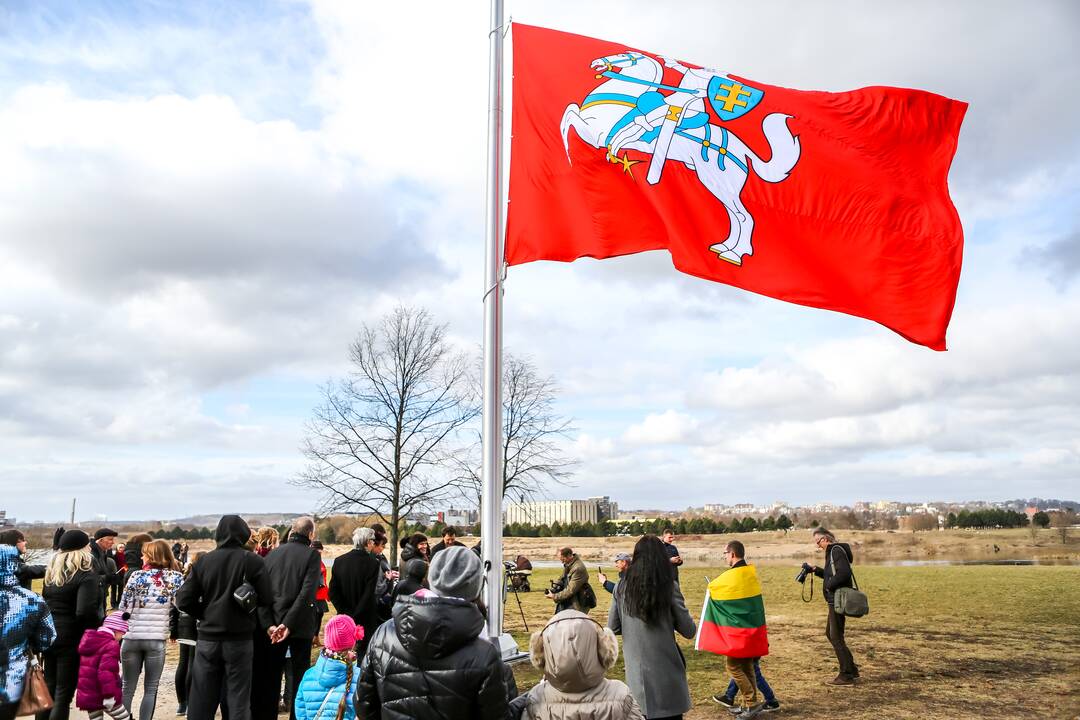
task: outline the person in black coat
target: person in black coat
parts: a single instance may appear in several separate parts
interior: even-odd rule
[[[838,543],[833,533],[822,527],[817,527],[811,535],[815,546],[825,551],[825,567],[812,566],[812,572],[823,580],[823,595],[828,607],[826,634],[833,648],[839,663],[839,674],[828,682],[835,685],[853,685],[860,674],[844,636],[846,617],[835,612],[833,602],[835,591],[843,587],[852,587],[852,577],[851,562],[854,556],[848,543]]]
[[[274,593],[273,605],[259,610],[259,626],[255,632],[255,650],[251,702],[252,720],[272,720],[276,719],[283,671],[287,674],[285,702],[290,711],[290,719],[295,720],[294,698],[299,682],[309,667],[313,640],[319,630],[314,596],[321,580],[319,553],[310,546],[316,531],[312,517],[300,517],[294,521],[288,541],[271,551],[264,559]],[[286,653],[291,659],[286,667]]]
[[[36,565],[27,564],[24,559],[27,544],[24,534],[16,529],[8,529],[0,532],[0,545],[7,545],[14,546],[18,552],[16,578],[20,586],[28,590],[32,589],[32,581],[45,578],[46,569],[44,565]]]
[[[412,595],[426,585],[425,581],[429,565],[420,558],[414,558],[403,564],[399,581],[393,591],[393,602],[396,603],[399,597]]]
[[[246,582],[254,588],[259,609],[269,607],[273,600],[273,590],[263,559],[246,548],[251,532],[246,522],[237,515],[226,515],[221,518],[215,533],[216,549],[209,552],[196,563],[175,597],[176,608],[198,620],[198,639],[190,684],[197,690],[189,699],[188,720],[212,720],[222,697],[223,686],[231,720],[250,720],[250,698],[253,655],[252,637],[256,627],[255,615],[245,611],[233,595]]]
[[[50,609],[57,632],[57,639],[43,655],[46,684],[54,701],[53,710],[37,713],[37,720],[67,720],[75,693],[79,670],[78,646],[85,630],[99,627],[104,618],[103,604],[104,594],[89,547],[91,543],[89,536],[81,530],[68,530],[58,538],[57,552],[50,561],[46,574],[42,595]]]
[[[381,566],[378,560],[371,552],[375,536],[374,530],[365,527],[356,529],[353,536],[355,548],[334,560],[329,587],[329,598],[338,613],[349,615],[357,625],[364,627],[364,638],[357,643],[358,657],[362,657],[375,630],[381,622],[378,613],[376,593]]]
[[[479,559],[466,548],[452,547],[439,553],[431,563],[429,571],[430,594],[399,597],[393,608],[393,618],[377,629],[363,660],[354,703],[358,719],[377,718],[384,720],[505,720],[510,695],[517,689],[508,686],[507,670],[495,645],[482,635],[484,623],[481,613],[473,602],[479,595],[483,576]]]

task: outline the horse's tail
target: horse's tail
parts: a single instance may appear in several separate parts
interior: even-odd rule
[[[762,127],[764,135],[769,143],[772,156],[768,163],[762,160],[747,147],[747,154],[753,162],[753,170],[763,180],[773,183],[785,180],[800,157],[801,148],[798,138],[791,133],[787,126],[786,121],[789,116],[782,113],[771,113],[763,120]]]
[[[580,112],[580,108],[577,104],[571,103],[564,112],[560,125],[560,129],[568,162],[572,164],[569,149],[569,132],[571,125],[571,121],[572,117],[578,116]]]

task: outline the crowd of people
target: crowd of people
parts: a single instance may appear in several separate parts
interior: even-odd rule
[[[479,548],[464,547],[451,527],[433,548],[422,533],[402,539],[399,570],[392,569],[384,553],[389,538],[381,526],[357,528],[351,550],[335,559],[329,583],[312,517],[297,518],[283,543],[272,527],[253,530],[239,516],[227,515],[217,525],[214,550],[189,555],[187,547],[139,534],[118,545],[116,532],[102,527],[92,538],[80,529],[57,530],[53,554],[45,567],[24,563],[25,539],[16,529],[0,533],[0,615],[4,630],[0,651],[0,720],[16,717],[36,657],[41,656],[52,706],[37,713],[37,720],[67,720],[72,703],[93,718],[153,720],[168,641],[180,645],[175,679],[178,713],[192,720],[212,720],[219,710],[224,720],[270,720],[286,709],[292,720],[412,719],[417,720],[499,720],[573,718],[600,720],[679,718],[692,707],[685,658],[674,636],[694,638],[699,628],[685,605],[678,574],[682,560],[671,532],[640,537],[632,552],[616,555],[617,583],[601,573],[598,579],[613,598],[605,627],[588,615],[597,604],[584,561],[568,547],[558,550],[563,575],[545,594],[553,603],[553,617],[531,637],[529,655],[544,679],[522,695],[496,645],[484,635],[486,609],[480,599],[483,577]],[[761,670],[761,645],[753,656],[737,651],[745,618],[734,617],[719,629],[733,632],[726,645],[729,689],[712,698],[743,720],[780,707]],[[806,566],[823,580],[828,609],[827,632],[841,669],[833,684],[852,685],[860,673],[844,640],[844,616],[833,611],[832,593],[851,584],[851,549],[822,527],[812,537],[826,558],[824,567]],[[724,557],[734,576],[758,582],[740,541],[730,542]],[[605,678],[619,656],[617,634],[622,636],[626,682]],[[132,704],[141,680],[143,697],[137,709]],[[44,581],[41,596],[29,589],[35,580]],[[336,614],[323,625],[331,603]]]

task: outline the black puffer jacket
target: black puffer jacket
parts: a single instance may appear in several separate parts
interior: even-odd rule
[[[244,612],[233,597],[234,592],[246,581],[254,586],[260,608],[269,607],[274,600],[273,589],[262,558],[244,547],[251,534],[248,525],[239,516],[227,515],[221,518],[215,533],[217,548],[207,554],[196,564],[176,595],[175,604],[180,611],[188,614],[200,622],[198,632],[201,639],[216,640],[243,639],[251,636],[256,626],[255,615]]]
[[[503,662],[496,647],[480,634],[485,626],[480,612],[472,603],[456,598],[401,596],[393,607],[393,619],[380,626],[373,637],[364,660],[355,699],[358,720],[504,720],[508,705],[508,691]]]
[[[852,574],[851,563],[853,559],[853,554],[849,543],[834,543],[827,546],[826,551],[826,559],[824,568],[815,568],[814,573],[823,579],[823,596],[827,603],[831,605],[833,601],[834,591],[842,587],[852,587]]]

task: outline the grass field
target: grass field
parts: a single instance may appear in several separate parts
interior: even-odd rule
[[[836,673],[835,660],[824,634],[825,606],[817,583],[812,603],[803,603],[794,576],[802,559],[813,559],[805,536],[756,533],[744,537],[753,562],[759,557],[771,650],[762,667],[782,704],[781,717],[905,720],[915,718],[1015,720],[1021,718],[1080,719],[1080,566],[856,566],[857,579],[870,596],[871,614],[848,623],[848,641],[864,676],[859,686],[835,688],[823,684]],[[1032,539],[1026,531],[955,532],[917,534],[847,533],[859,549],[857,559],[984,559],[1046,557],[1076,558],[1077,538],[1064,544],[1049,530]],[[595,580],[596,560],[632,546],[631,538],[507,539],[506,556],[525,550],[534,560],[549,559],[553,548],[570,542],[586,556],[599,603],[592,617],[605,623],[610,597]],[[682,641],[694,704],[688,719],[729,717],[710,697],[726,687],[722,658],[693,650],[692,641]],[[714,577],[721,569],[708,565],[731,535],[679,538],[679,546],[689,563],[681,571],[682,587],[695,620],[700,612],[707,576]],[[559,571],[541,568],[532,575],[534,592],[520,595],[530,630],[539,629],[551,614],[552,605],[541,592]],[[171,684],[178,648],[170,644],[158,702],[158,718],[174,717],[175,701]],[[506,599],[506,626],[523,649],[529,645],[513,594]],[[539,673],[526,663],[515,669],[522,692],[539,681]],[[621,661],[608,676],[624,678]]]
[[[864,678],[856,688],[824,686],[823,682],[836,674],[835,660],[824,634],[825,607],[816,584],[813,602],[803,603],[794,577],[797,567],[767,566],[760,568],[772,652],[763,662],[763,670],[781,702],[784,716],[814,718],[841,717],[852,719],[969,718],[1044,718],[1057,720],[1080,717],[1080,567],[1012,566],[856,567],[858,581],[871,599],[871,614],[848,623],[847,637]],[[727,687],[722,658],[693,650],[693,642],[681,640],[688,663],[688,675],[694,706],[687,718],[718,718],[727,716],[709,697]],[[542,570],[534,573],[533,593],[520,595],[530,629],[538,629],[551,613],[551,603],[540,592],[558,571]],[[683,568],[681,582],[692,614],[697,618],[703,601],[706,575],[714,577],[720,568]],[[507,598],[506,626],[524,649],[528,642],[513,594]],[[527,664],[515,670],[522,690],[538,682],[540,674]],[[594,617],[604,622],[611,596],[600,590]],[[623,678],[622,661],[608,676]]]

